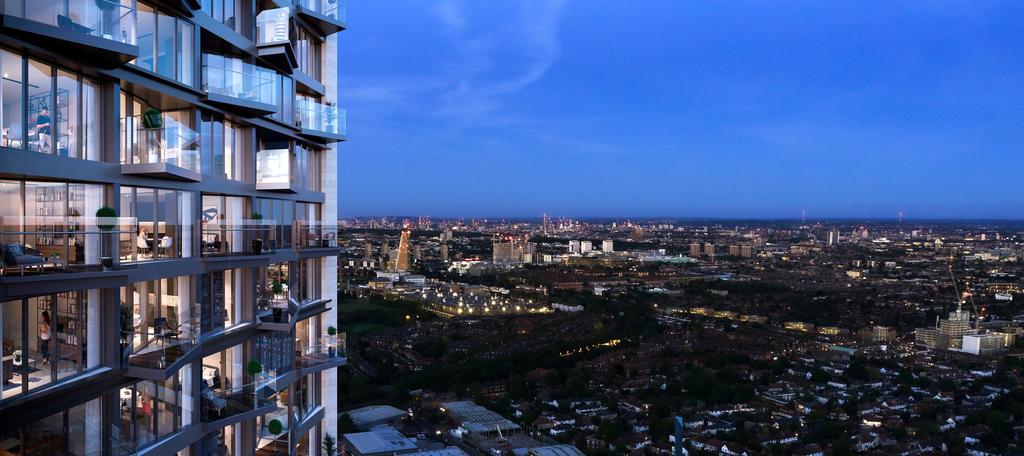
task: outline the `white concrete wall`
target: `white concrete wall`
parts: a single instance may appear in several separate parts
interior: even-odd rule
[[[321,183],[325,198],[321,216],[323,221],[336,221],[338,217],[338,142],[323,154]],[[338,257],[326,257],[321,259],[321,297],[335,299],[330,310],[321,316],[321,334],[326,335],[328,326],[337,326],[338,317],[337,304],[337,281]],[[325,101],[339,102],[338,66],[339,39],[344,32],[331,35],[322,47],[322,76],[326,89]],[[337,431],[338,402],[337,391],[337,373],[334,368],[321,373],[321,392],[322,404],[325,408],[325,415],[322,425],[323,432],[338,438]],[[320,441],[315,446],[320,447]]]

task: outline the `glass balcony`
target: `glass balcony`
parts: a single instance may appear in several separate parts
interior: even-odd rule
[[[284,43],[289,43],[289,25],[290,9],[286,7],[271,9],[262,11],[257,16],[257,45]]]
[[[278,76],[274,70],[246,63],[238,59],[212,54],[203,54],[204,89],[208,95],[208,101],[221,104],[225,104],[246,109],[243,114],[256,116],[270,114],[276,111],[277,98]]]
[[[303,130],[303,134],[310,134],[330,139],[342,139],[347,134],[346,111],[332,104],[323,104],[307,99],[298,99],[296,110],[296,125]]]
[[[155,175],[196,181],[200,180],[200,150],[199,134],[188,126],[169,116],[164,116],[161,128],[143,128],[140,115],[122,121],[122,135],[126,140],[129,151],[123,172],[127,174],[138,174]]]
[[[129,217],[33,216],[5,216],[0,227],[0,241],[4,246],[17,245],[22,254],[9,256],[0,260],[0,276],[101,271],[105,269],[121,269],[125,265],[117,263],[116,247],[120,236],[135,233],[138,229],[137,218]]]
[[[326,336],[309,345],[300,345],[300,353],[297,359],[297,365],[299,369],[306,370],[315,370],[325,368],[334,367],[343,364],[346,360],[346,337],[345,333],[340,333],[336,336]]]
[[[176,326],[169,325],[167,318],[155,318],[152,326],[135,326],[132,331],[122,331],[122,342],[124,357],[129,367],[135,367],[144,369],[165,370],[172,366],[187,355],[198,346],[199,327],[193,322],[186,322]]]
[[[136,45],[136,13],[134,0],[4,0],[4,14],[55,27],[67,32],[100,38],[132,46]]]
[[[345,0],[296,0],[296,12],[309,23],[318,29],[318,31],[324,35],[330,35],[345,29],[346,15]]]
[[[298,5],[306,9],[314,12],[328,18],[342,23],[346,22],[346,9],[344,0],[299,0]]]
[[[337,247],[338,231],[338,226],[336,222],[324,221],[296,221],[296,232],[297,236],[296,245],[299,248]]]
[[[276,220],[268,219],[245,219],[234,222],[220,224],[215,220],[203,223],[201,246],[203,256],[257,255],[271,253],[277,248],[278,241],[286,228],[278,225]]]
[[[258,409],[275,405],[275,400],[272,396],[274,391],[266,386],[265,382],[255,382],[237,387],[212,388],[204,384],[201,394],[202,402],[202,421],[207,422],[217,421]]]

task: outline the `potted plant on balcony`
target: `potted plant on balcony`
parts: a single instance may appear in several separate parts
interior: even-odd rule
[[[336,456],[337,452],[337,443],[335,437],[329,434],[325,433],[323,438],[322,447],[324,451],[325,456]]]
[[[141,116],[141,120],[143,128],[149,130],[153,130],[162,128],[162,113],[158,110],[150,106]]]
[[[283,431],[283,426],[281,422],[277,419],[272,419],[267,426],[268,431],[273,435],[280,435]]]
[[[327,340],[327,346],[330,357],[334,357],[336,349],[337,343],[337,330],[335,326],[332,325],[327,328],[328,337]]]
[[[117,213],[112,207],[104,206],[97,210],[96,214],[97,222],[97,228],[104,233],[101,233],[101,263],[104,270],[108,270],[113,268],[113,262],[111,250],[110,233],[115,226],[116,220],[111,220],[117,218]]]
[[[260,234],[263,228],[259,227],[255,229],[257,234],[256,238],[253,239],[251,244],[252,252],[255,256],[261,253],[263,249],[263,241],[260,237]],[[262,213],[257,212],[252,212],[251,217],[255,224],[259,221],[263,219]]]

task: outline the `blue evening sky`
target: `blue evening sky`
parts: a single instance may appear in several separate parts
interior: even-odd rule
[[[339,146],[340,214],[475,217],[564,216],[797,217],[804,208],[809,218],[894,217],[902,208],[906,218],[963,217],[1024,219],[1024,2],[890,1],[653,1],[356,0],[347,2],[349,29],[341,34],[341,104],[348,109],[349,141]]]

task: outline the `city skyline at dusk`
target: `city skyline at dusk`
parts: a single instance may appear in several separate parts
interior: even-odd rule
[[[503,2],[483,4],[448,2],[357,2],[348,8],[359,24],[341,44],[342,104],[349,108],[352,143],[342,157],[339,213],[343,216],[414,214],[441,217],[535,217],[542,213],[579,217],[668,217],[797,218],[802,209],[815,218],[894,218],[901,209],[908,219],[953,218],[1024,219],[1024,200],[1010,170],[1021,168],[1020,104],[1021,51],[1012,38],[1022,33],[1021,6],[1002,2],[966,5],[897,5],[873,2],[844,5],[746,2],[732,7],[699,4],[588,2]]]

